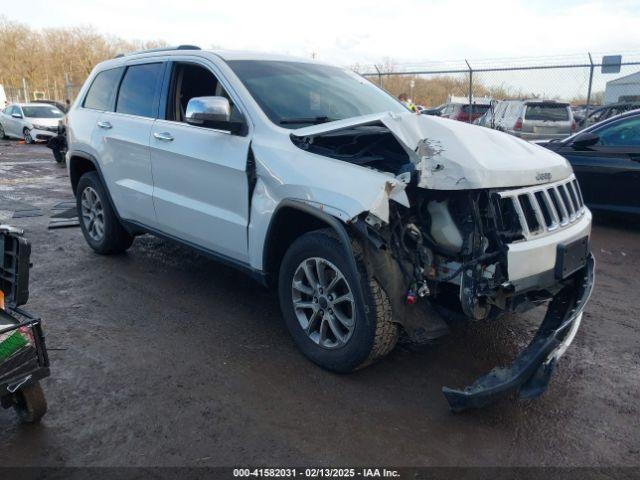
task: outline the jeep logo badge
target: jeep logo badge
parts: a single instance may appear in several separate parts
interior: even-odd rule
[[[538,172],[535,177],[537,181],[550,181],[552,176],[550,172]]]

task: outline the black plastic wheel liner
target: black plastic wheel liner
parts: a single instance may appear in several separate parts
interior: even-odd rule
[[[473,384],[461,390],[443,387],[442,391],[454,412],[459,412],[467,409],[483,407],[514,391],[519,391],[520,398],[527,399],[534,398],[544,393],[555,365],[554,351],[560,346],[575,322],[580,321],[582,312],[593,290],[595,262],[591,254],[584,268],[574,274],[574,280],[559,292],[550,302],[545,317],[533,339],[508,367],[497,367],[487,374],[478,378]]]

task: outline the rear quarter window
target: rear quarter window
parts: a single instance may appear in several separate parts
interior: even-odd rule
[[[564,121],[568,121],[570,119],[568,106],[564,104],[550,104],[542,103],[540,104],[527,104],[525,111],[525,119],[528,120]]]
[[[90,87],[83,103],[83,107],[91,109],[113,111],[113,106],[116,90],[124,68],[120,67],[103,71],[97,74]]]

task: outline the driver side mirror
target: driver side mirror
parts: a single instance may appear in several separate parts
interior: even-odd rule
[[[11,115],[13,118],[20,119],[24,117],[19,113],[12,113]]]
[[[228,131],[235,134],[242,133],[245,127],[245,123],[242,119],[234,121],[231,118],[231,106],[229,101],[226,97],[218,96],[210,96],[206,97],[195,97],[190,99],[187,105],[185,116],[186,123],[216,129]]]
[[[600,138],[597,134],[591,132],[587,132],[578,136],[571,144],[572,147],[577,148],[584,148],[589,147],[595,145],[599,142]]]

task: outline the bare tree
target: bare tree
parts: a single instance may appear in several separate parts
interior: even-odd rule
[[[96,64],[118,54],[142,49],[166,46],[166,42],[159,40],[145,42],[138,40],[126,40],[119,37],[103,35],[90,26],[80,26],[68,28],[54,28],[35,30],[21,23],[9,21],[6,17],[0,16],[0,80],[10,96],[16,96],[16,92],[23,96],[23,78],[27,83],[31,101],[35,91],[42,91],[47,97],[51,98],[57,95],[61,101],[67,92],[75,93]],[[64,90],[65,85],[70,83],[73,88]]]

